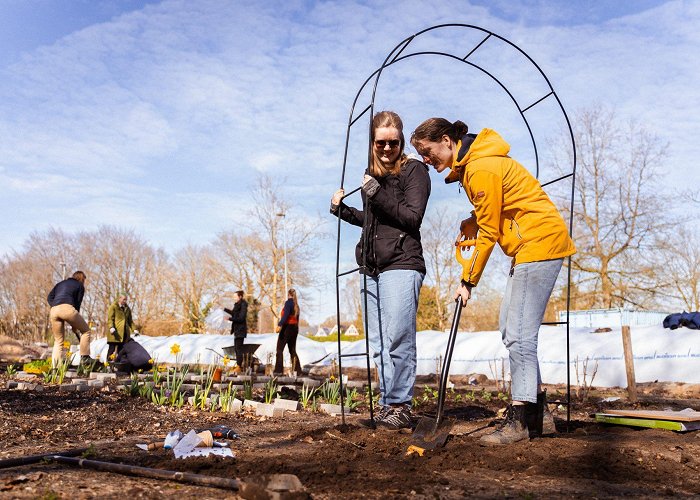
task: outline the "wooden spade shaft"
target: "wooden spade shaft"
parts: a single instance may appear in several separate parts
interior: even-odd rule
[[[217,477],[177,471],[172,471],[122,464],[55,455],[47,457],[57,462],[81,467],[127,475],[157,479],[163,479],[181,482],[203,486],[214,487],[239,491],[244,484],[239,480]]]
[[[25,465],[28,465],[40,462],[46,458],[50,458],[57,455],[62,456],[72,456],[81,455],[87,451],[87,448],[81,448],[79,449],[67,450],[65,451],[25,456],[24,457],[12,458],[0,460],[0,469]]]

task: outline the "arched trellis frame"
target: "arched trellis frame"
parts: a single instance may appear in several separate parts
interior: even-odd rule
[[[571,181],[569,216],[569,234],[572,235],[576,162],[576,150],[574,136],[570,121],[561,101],[544,72],[528,54],[512,42],[488,30],[474,25],[464,24],[441,24],[420,31],[398,43],[385,59],[382,65],[367,78],[358,91],[352,105],[347,128],[340,187],[344,188],[351,129],[364,116],[368,114],[369,124],[368,130],[371,137],[371,121],[374,114],[375,98],[380,78],[385,69],[397,63],[416,56],[440,56],[461,62],[485,74],[507,94],[518,111],[527,129],[532,144],[535,160],[535,176],[539,179],[540,167],[538,147],[526,113],[545,101],[555,99],[568,128],[572,151],[571,172],[542,184],[543,187],[568,179]],[[491,38],[504,42],[525,57],[546,83],[549,91],[534,101],[521,105],[511,91],[492,73],[468,59],[483,46],[488,43]],[[485,36],[464,55],[438,51],[424,51],[410,52],[409,48],[412,42],[422,35],[442,28],[460,28],[479,31]],[[365,353],[345,354],[341,353],[340,326],[340,277],[362,270],[366,263],[365,255],[360,267],[344,272],[340,272],[340,256],[342,219],[338,216],[336,259],[336,304],[338,339],[338,357],[342,420],[345,425],[343,376],[342,378],[342,359],[348,357],[366,356],[368,386],[371,395],[371,373],[369,349],[367,314],[364,315]],[[567,269],[566,320],[562,321],[542,323],[546,325],[565,325],[566,330],[567,372],[567,394],[565,404],[567,408],[567,429],[570,420],[571,385],[570,374],[570,325],[569,321],[571,282],[571,257],[569,257]],[[370,104],[357,114],[355,112],[359,97],[372,80],[373,84]],[[370,418],[373,423],[374,416],[372,398],[369,398]],[[372,148],[371,142],[368,146],[368,165],[371,161]],[[358,191],[359,187],[345,194],[343,199]],[[364,308],[367,311],[367,295],[363,294]],[[366,289],[366,275],[363,274],[363,289]],[[366,237],[367,231],[363,227],[362,238]]]

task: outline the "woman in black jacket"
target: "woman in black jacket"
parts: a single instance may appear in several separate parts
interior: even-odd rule
[[[345,221],[364,229],[356,250],[356,257],[361,273],[366,275],[367,289],[361,288],[363,309],[367,297],[367,333],[374,361],[379,371],[381,408],[376,417],[376,424],[391,429],[407,428],[411,426],[411,405],[416,372],[416,314],[420,289],[426,272],[421,243],[420,228],[430,193],[430,181],[427,167],[420,161],[408,158],[403,151],[405,143],[402,120],[395,112],[383,111],[374,116],[372,123],[372,161],[363,179],[362,192],[363,210],[350,207],[341,202],[345,192],[341,188],[332,197],[331,212]]]
[[[297,292],[293,289],[289,289],[287,299],[280,314],[280,318],[276,330],[278,334],[278,339],[276,349],[276,361],[274,371],[275,374],[283,374],[283,353],[285,345],[288,346],[292,365],[292,371],[298,374],[302,373],[301,365],[296,350],[296,344],[299,331],[299,320],[300,310],[297,298]]]

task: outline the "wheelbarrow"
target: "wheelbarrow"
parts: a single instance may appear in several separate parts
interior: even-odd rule
[[[243,344],[242,349],[243,366],[239,367],[243,370],[251,368],[253,372],[257,372],[257,367],[260,366],[261,362],[254,354],[261,344]],[[236,356],[236,346],[228,346],[226,347],[222,347],[223,352],[228,356],[235,358]]]

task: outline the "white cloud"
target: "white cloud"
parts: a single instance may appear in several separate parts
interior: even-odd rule
[[[456,0],[433,2],[428,9],[422,1],[361,3],[355,1],[246,3],[221,0],[171,0],[95,24],[24,55],[17,63],[0,69],[0,181],[4,187],[0,208],[18,221],[0,228],[0,252],[16,246],[33,230],[46,227],[46,217],[69,224],[63,229],[127,224],[172,251],[186,241],[208,241],[218,231],[231,226],[250,201],[249,192],[258,171],[285,176],[294,198],[308,214],[327,214],[329,197],[339,184],[348,114],[357,90],[395,45],[410,35],[435,24],[461,22],[480,25],[519,45],[542,67],[569,112],[596,102],[616,107],[622,116],[637,118],[671,143],[667,181],[681,186],[700,182],[700,174],[688,168],[700,154],[696,137],[699,127],[700,35],[694,27],[700,22],[700,4],[694,1],[644,2],[634,10],[628,4],[604,13],[584,1],[555,11],[548,2],[507,2],[475,6]],[[474,130],[486,126],[498,129],[513,146],[513,154],[528,164],[533,157],[526,128],[508,96],[486,75],[465,65],[434,57],[414,57],[385,70],[377,94],[377,108],[394,108],[403,115],[407,134],[425,117],[437,115],[466,120]],[[511,50],[490,40],[472,57],[509,86],[520,103],[530,103],[542,95],[543,80]],[[412,46],[466,54],[484,34],[455,28],[438,30],[413,41]],[[357,187],[366,159],[366,116],[355,125],[348,157],[346,187]],[[528,111],[538,141],[558,127],[549,103]],[[440,185],[439,178],[433,192],[435,206],[446,199],[465,204],[462,195]],[[359,100],[357,113],[367,105],[371,82]]]

